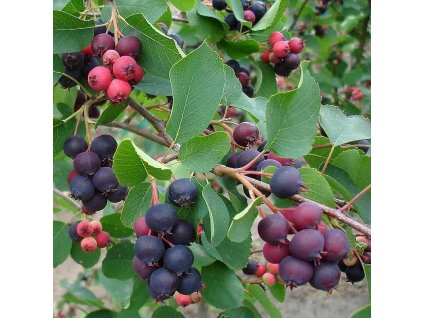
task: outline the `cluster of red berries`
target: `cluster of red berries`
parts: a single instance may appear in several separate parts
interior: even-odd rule
[[[250,72],[248,69],[242,66],[235,60],[228,60],[225,64],[229,66],[234,70],[235,74],[240,82],[241,83],[243,92],[249,97],[253,97],[254,95],[254,87],[251,85]]]
[[[359,87],[354,86],[350,86],[347,88],[347,92],[352,99],[356,101],[361,100],[364,96],[364,95],[362,91]]]
[[[202,298],[202,296],[200,292],[195,292],[190,295],[186,295],[176,292],[175,291],[174,297],[177,304],[182,307],[185,307],[191,304],[195,304],[200,302]]]
[[[98,221],[92,221],[90,222],[85,220],[76,222],[71,225],[68,230],[69,237],[74,241],[80,241],[81,249],[85,252],[90,253],[94,252],[98,248],[104,248],[108,246],[111,241],[109,233],[102,230],[102,224]]]
[[[242,269],[243,273],[247,275],[255,275],[256,277],[261,278],[266,285],[271,286],[275,285],[277,283],[283,283],[283,280],[280,279],[278,275],[279,273],[279,264],[276,264],[268,262],[265,266],[262,262],[250,259],[246,267]]]
[[[304,41],[298,37],[294,37],[287,41],[282,33],[277,31],[273,31],[270,35],[268,39],[269,49],[261,55],[261,59],[265,62],[274,64],[274,70],[276,74],[285,77],[289,76],[293,70],[297,69],[300,64],[301,60],[299,54],[303,50],[304,46]]]

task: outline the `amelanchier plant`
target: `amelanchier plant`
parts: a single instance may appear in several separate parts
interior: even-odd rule
[[[309,284],[318,292],[334,293],[339,283],[367,281],[370,296],[371,236],[370,222],[370,104],[361,100],[369,92],[366,75],[358,76],[356,69],[364,69],[369,62],[366,49],[370,13],[366,2],[296,1],[289,1],[129,0],[84,0],[58,1],[54,2],[54,121],[54,267],[59,266],[70,256],[82,270],[75,283],[60,282],[67,291],[55,309],[57,317],[183,317],[183,308],[201,303],[220,317],[262,317],[263,309],[269,317],[282,317],[275,301],[284,302],[286,290]],[[332,48],[317,39],[325,37],[325,32],[336,34],[338,64],[343,63],[344,78],[353,73],[345,83],[336,76],[331,83],[324,82],[329,71],[340,72],[328,61]],[[344,35],[346,30],[351,33],[354,26],[345,27],[332,12],[350,17],[360,30],[355,41]],[[89,287],[101,283],[109,301],[102,301]],[[310,14],[324,20],[329,31],[310,25]],[[370,303],[353,316],[370,313]]]

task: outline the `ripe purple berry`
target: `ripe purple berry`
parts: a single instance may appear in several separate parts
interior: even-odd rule
[[[299,259],[306,261],[314,261],[318,263],[321,258],[321,254],[324,248],[324,237],[319,231],[312,229],[305,229],[295,234],[291,241],[289,245],[290,251],[293,256]]]
[[[80,200],[86,201],[91,199],[94,195],[95,193],[95,189],[91,181],[88,179],[79,175],[75,177],[74,178],[70,184],[70,190],[71,194],[75,199]]]
[[[73,159],[79,154],[86,151],[88,147],[88,145],[84,139],[79,136],[75,135],[73,135],[66,139],[63,146],[64,153],[69,157]]]
[[[258,233],[261,239],[269,243],[277,244],[285,239],[289,231],[289,226],[287,220],[282,216],[278,214],[273,214],[267,216],[261,220],[258,224]]]
[[[253,124],[249,122],[243,122],[236,126],[236,127],[233,131],[233,138],[236,143],[241,146],[245,147],[253,144],[253,143],[259,139],[259,131],[256,125]]]
[[[165,251],[165,247],[162,241],[158,237],[154,236],[142,236],[136,240],[134,248],[135,254],[139,259],[150,266],[157,264],[162,257]]]
[[[202,283],[201,276],[197,269],[196,269],[192,267],[180,277],[180,281],[179,286],[177,289],[178,292],[185,295],[189,295],[200,290],[202,286]]]
[[[246,267],[242,269],[243,273],[247,275],[254,275],[258,267],[258,262],[254,260],[251,259],[250,258]]]
[[[157,204],[150,207],[147,211],[145,216],[148,227],[157,232],[161,233],[168,232],[175,225],[177,218],[175,209],[172,205],[163,203],[164,204]]]
[[[311,286],[317,289],[325,291],[330,292],[338,285],[340,278],[341,272],[337,264],[329,263],[322,263],[314,269],[314,274],[310,282]]]
[[[295,167],[285,166],[278,169],[273,175],[270,182],[270,187],[273,194],[280,198],[288,198],[300,192],[300,187],[302,184],[302,180],[299,172]]]
[[[149,281],[149,288],[151,293],[153,297],[156,301],[163,301],[167,299],[173,295],[178,287],[180,281],[176,274],[169,271],[165,268],[157,268],[151,275]]]
[[[186,272],[190,269],[192,265],[194,260],[194,256],[192,252],[189,248],[184,245],[176,245],[166,250],[163,259],[163,265],[169,270],[175,273],[179,276]]]
[[[83,205],[88,213],[85,214],[92,214],[105,208],[107,204],[107,199],[102,195],[100,193],[96,192],[89,200],[82,200]]]
[[[118,185],[116,189],[113,190],[115,191],[110,191],[106,196],[108,201],[115,203],[119,202],[126,199],[128,192],[128,187],[124,186]]]
[[[91,47],[94,55],[97,56],[102,56],[106,51],[115,49],[115,43],[113,37],[106,33],[100,33],[94,37],[91,43]]]
[[[110,192],[118,186],[118,181],[114,173],[112,168],[108,167],[101,167],[94,175],[92,179],[93,184],[97,191],[101,192],[106,194]]]
[[[81,176],[93,176],[100,167],[100,163],[101,165],[100,159],[97,154],[91,151],[87,151],[81,153],[76,156],[73,162],[74,166],[74,170]]]
[[[117,143],[114,137],[110,135],[106,134],[97,137],[93,139],[91,146],[91,150],[99,156],[100,160],[104,161],[106,159],[111,159],[113,156],[117,148]]]
[[[176,180],[169,185],[167,192],[167,196],[170,202],[175,205],[181,207],[187,207],[194,203],[197,197],[197,189],[194,183],[190,179],[184,178]]]
[[[134,257],[132,263],[133,268],[134,270],[138,275],[141,279],[145,280],[149,279],[151,275],[157,268],[157,266],[150,266],[148,265],[144,262],[140,260],[136,257]]]
[[[121,55],[119,56],[129,56],[135,59],[139,57],[142,49],[142,44],[138,37],[134,36],[123,36],[119,41],[116,47],[116,51]]]
[[[296,229],[299,230],[313,228],[315,229],[318,224],[319,224],[321,220],[322,212],[321,208],[317,205],[313,203],[309,202],[304,202],[299,204],[295,210],[293,214],[293,222]]]
[[[348,239],[346,235],[342,230],[338,229],[330,229],[323,233],[325,241],[324,249],[325,253],[324,260],[328,262],[334,263],[338,263],[340,261],[345,258],[350,249]]]
[[[314,268],[310,263],[296,258],[292,256],[286,256],[279,264],[279,275],[286,283],[290,288],[297,287],[305,284],[310,281],[312,277],[314,272]]]
[[[172,243],[176,245],[188,245],[195,240],[195,230],[193,226],[188,222],[184,220],[180,219],[178,219],[175,224],[171,230],[171,234],[166,233],[165,238],[168,240]]]
[[[65,66],[71,70],[79,69],[83,66],[84,62],[84,54],[81,52],[74,52],[72,53],[63,53],[62,57],[62,61]]]
[[[246,165],[252,161],[258,156],[261,154],[256,150],[254,149],[249,149],[247,150],[239,152],[241,153],[237,156],[236,165],[238,167],[242,167]],[[248,170],[256,170],[258,165],[264,160],[264,156],[261,155],[251,166]]]

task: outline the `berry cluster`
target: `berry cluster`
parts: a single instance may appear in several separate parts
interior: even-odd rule
[[[365,277],[364,269],[363,268],[362,263],[367,264],[371,264],[371,246],[370,242],[367,237],[363,236],[356,236],[356,242],[365,246],[362,254],[352,254],[348,254],[348,256],[338,263],[340,270],[346,274],[347,280],[349,282],[354,283],[362,281]],[[360,257],[361,261],[357,258],[357,255]]]
[[[117,142],[111,135],[100,135],[93,140],[89,149],[85,140],[77,135],[74,135],[66,139],[63,146],[64,152],[67,156],[73,159],[74,170],[69,173],[67,181],[70,185],[71,196],[77,200],[81,200],[83,205],[81,209],[82,212],[90,215],[105,208],[107,204],[107,200],[114,203],[124,200],[129,192],[127,187],[119,185],[118,181],[111,167],[113,160],[113,156],[117,147]]]
[[[287,41],[282,33],[277,31],[273,31],[270,35],[268,39],[269,49],[261,55],[261,59],[265,62],[274,64],[274,70],[276,74],[284,77],[288,77],[293,70],[297,69],[300,64],[300,58],[299,54],[303,50],[304,46],[304,41],[298,37],[294,37]]]
[[[151,296],[157,301],[163,301],[173,296],[176,291],[184,295],[190,295],[200,290],[203,286],[199,271],[192,266],[194,259],[193,253],[188,247],[195,239],[195,228],[185,220],[177,218],[177,213],[174,205],[180,207],[186,207],[194,203],[197,196],[197,190],[195,184],[188,179],[179,179],[171,183],[167,191],[167,198],[173,205],[165,203],[154,204],[148,209],[145,215],[137,219],[134,225],[134,232],[138,238],[135,243],[133,265],[134,270],[141,279],[147,280]]]
[[[355,101],[361,100],[364,96],[363,92],[362,91],[359,87],[353,86],[349,86],[347,89],[347,94]]]
[[[265,265],[257,260],[250,259],[246,267],[242,269],[243,273],[247,275],[254,275],[259,278],[262,278],[263,282],[268,286],[272,286],[277,283],[284,283],[278,276],[279,272],[279,264],[271,263],[269,262]]]
[[[82,52],[76,52],[66,53],[62,54],[62,62],[64,66],[64,75],[61,76],[58,81],[63,88],[70,88],[76,86],[77,84],[73,79],[79,82],[82,78],[86,78],[91,70],[100,64],[97,59]]]
[[[249,83],[251,82],[250,77],[250,71],[246,68],[242,66],[235,60],[228,60],[225,64],[229,66],[234,70],[235,74],[240,82],[241,83],[243,92],[249,97],[253,97],[254,95],[254,87]]]
[[[200,302],[202,298],[202,296],[200,292],[195,292],[190,295],[185,295],[178,292],[175,292],[174,297],[177,304],[182,307],[185,307],[191,304],[195,304]]]
[[[70,238],[74,241],[80,241],[81,249],[85,252],[89,253],[94,252],[98,248],[104,248],[108,246],[111,241],[110,236],[108,232],[102,230],[102,224],[98,221],[79,221],[74,223],[69,227],[68,232]]]

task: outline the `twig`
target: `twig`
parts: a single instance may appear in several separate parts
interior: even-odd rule
[[[298,19],[306,5],[308,0],[304,0],[299,10],[295,16],[294,15],[294,20],[289,28],[289,31],[291,31],[294,27],[296,24]]]
[[[370,184],[361,191],[352,199],[345,205],[338,210],[342,211],[345,211],[349,209],[354,203],[362,197],[370,190],[371,186],[371,184]]]
[[[81,204],[80,204],[61,191],[56,188],[53,188],[53,190],[54,194],[55,194],[62,198],[68,202],[73,206],[79,210],[81,209]]]
[[[326,170],[327,167],[329,163],[335,149],[335,146],[332,146],[327,158],[321,172],[322,176]]]
[[[188,23],[190,22],[186,19],[181,18],[173,16],[172,17],[172,21],[184,23]]]

